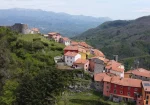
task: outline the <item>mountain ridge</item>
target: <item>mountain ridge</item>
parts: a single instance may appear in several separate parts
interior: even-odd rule
[[[90,29],[86,31],[78,36],[74,37],[73,39],[79,40],[83,40],[87,42],[93,46],[97,48],[102,50],[106,55],[107,57],[112,58],[112,55],[116,55],[116,54],[120,56],[120,59],[124,59],[124,58],[140,56],[145,55],[149,55],[150,53],[150,16],[146,16],[133,20],[127,20],[129,21],[123,20],[118,20],[106,22],[102,24],[95,28]]]
[[[41,32],[43,33],[47,33],[51,31],[56,31],[61,33],[65,36],[66,36],[70,37],[81,33],[87,30],[87,29],[95,27],[102,23],[106,21],[111,20],[110,18],[104,18],[106,17],[98,18],[89,16],[77,15],[70,15],[66,13],[57,13],[49,11],[45,11],[37,9],[29,9],[15,8],[13,9],[4,9],[0,10],[0,24],[3,25],[12,25],[15,23],[22,23],[29,24],[30,27],[35,27],[40,28]]]

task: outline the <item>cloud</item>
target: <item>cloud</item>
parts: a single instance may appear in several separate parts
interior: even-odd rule
[[[140,9],[135,12],[146,13],[150,13],[150,8],[142,8],[144,9]]]

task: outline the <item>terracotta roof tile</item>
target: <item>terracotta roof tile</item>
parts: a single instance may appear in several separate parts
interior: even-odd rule
[[[61,35],[57,32],[51,32],[49,33],[47,34],[49,35]]]
[[[63,49],[66,50],[71,50],[69,51],[74,50],[78,50],[78,46],[67,46]]]
[[[63,40],[66,41],[70,41],[70,39],[66,37],[62,37]]]
[[[132,74],[145,77],[149,77],[150,79],[150,71],[147,70],[142,68],[137,68],[139,69],[131,70]]]
[[[74,46],[74,45],[78,45],[78,42],[72,41],[71,40],[71,45]]]
[[[76,64],[85,64],[90,61],[83,59],[78,58],[80,59],[78,59],[73,63]]]
[[[30,30],[34,31],[39,32],[39,29],[37,28],[33,28]]]
[[[69,51],[74,50],[76,50],[80,52],[86,53],[86,49],[83,48],[78,46],[67,46],[63,49],[66,50],[71,50]]]
[[[105,56],[102,52],[97,49],[93,49],[94,55],[98,57],[105,57]]]
[[[78,53],[73,52],[69,52],[69,51],[63,55],[68,56],[75,57]]]
[[[124,69],[119,66],[122,66],[122,64],[113,60],[111,60],[107,63],[106,68],[107,69],[120,72],[124,72]]]
[[[108,75],[105,73],[97,73],[99,74],[94,74],[94,81],[99,81],[99,82],[103,81],[104,77]]]
[[[121,79],[118,77],[112,77],[111,82],[111,83],[123,86],[136,87],[141,87],[142,80],[135,79],[127,78],[121,78]]]

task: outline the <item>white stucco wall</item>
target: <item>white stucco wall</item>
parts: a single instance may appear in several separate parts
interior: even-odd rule
[[[124,72],[119,72],[112,70],[110,70],[110,73],[115,74],[120,77],[124,78]]]
[[[80,58],[82,57],[80,56],[82,55],[78,54],[74,57],[69,56],[65,56],[65,62],[68,66],[72,66],[75,61]]]
[[[70,45],[70,41],[66,41],[64,42],[65,46],[69,46]]]

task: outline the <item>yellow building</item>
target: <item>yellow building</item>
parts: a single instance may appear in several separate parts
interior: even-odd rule
[[[150,82],[148,81],[142,81],[143,88],[142,89],[142,93],[144,104],[145,105],[150,105]]]

